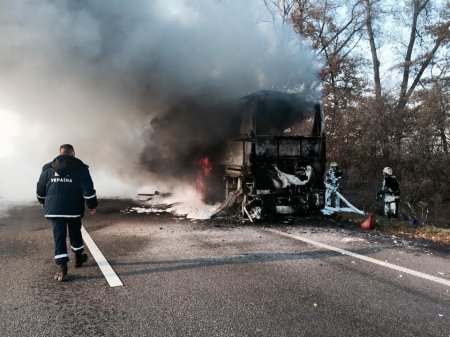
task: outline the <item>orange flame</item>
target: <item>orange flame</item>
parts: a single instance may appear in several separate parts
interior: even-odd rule
[[[213,168],[212,164],[208,157],[204,157],[199,161],[200,169],[197,178],[197,187],[200,192],[204,195],[210,190],[206,183],[206,179],[211,176]]]

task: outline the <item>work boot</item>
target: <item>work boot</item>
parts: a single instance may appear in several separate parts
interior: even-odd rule
[[[65,262],[60,265],[59,264],[59,269],[56,273],[54,277],[54,279],[60,282],[68,281],[68,277],[67,272],[68,268],[67,267],[67,262]]]
[[[75,257],[75,268],[78,268],[82,266],[84,262],[86,262],[88,258],[87,254],[83,253],[81,254],[76,254]]]

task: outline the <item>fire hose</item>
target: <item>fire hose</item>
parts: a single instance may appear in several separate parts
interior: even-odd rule
[[[332,207],[328,205],[326,205],[322,211],[322,213],[326,215],[330,215],[336,212],[351,212],[363,215],[367,215],[365,212],[360,210],[350,203],[337,189],[337,188],[327,183],[325,183],[325,185],[329,194],[327,193],[330,197],[332,193],[334,193],[336,197],[340,198],[348,207]]]

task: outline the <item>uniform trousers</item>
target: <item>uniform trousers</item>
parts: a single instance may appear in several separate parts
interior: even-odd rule
[[[79,256],[83,253],[84,249],[83,241],[81,231],[81,218],[58,218],[56,219],[52,219],[53,225],[53,233],[55,249],[55,263],[59,265],[65,262],[69,261],[69,256],[67,250],[66,238],[67,236],[67,230],[69,233],[69,239],[72,251]]]

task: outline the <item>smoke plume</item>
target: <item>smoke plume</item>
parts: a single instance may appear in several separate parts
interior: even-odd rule
[[[146,185],[153,189],[164,189],[168,181],[189,177],[182,172],[194,172],[196,159],[203,154],[213,156],[223,147],[223,141],[236,127],[233,102],[239,97],[260,89],[307,92],[317,80],[315,60],[289,26],[270,20],[262,0],[242,1],[177,0],[167,1],[130,0],[120,1],[21,0],[23,1],[0,1],[0,200],[28,200],[34,197],[35,185],[42,165],[57,156],[60,143],[74,144],[77,156],[89,165],[100,196],[133,195],[139,187]]]

